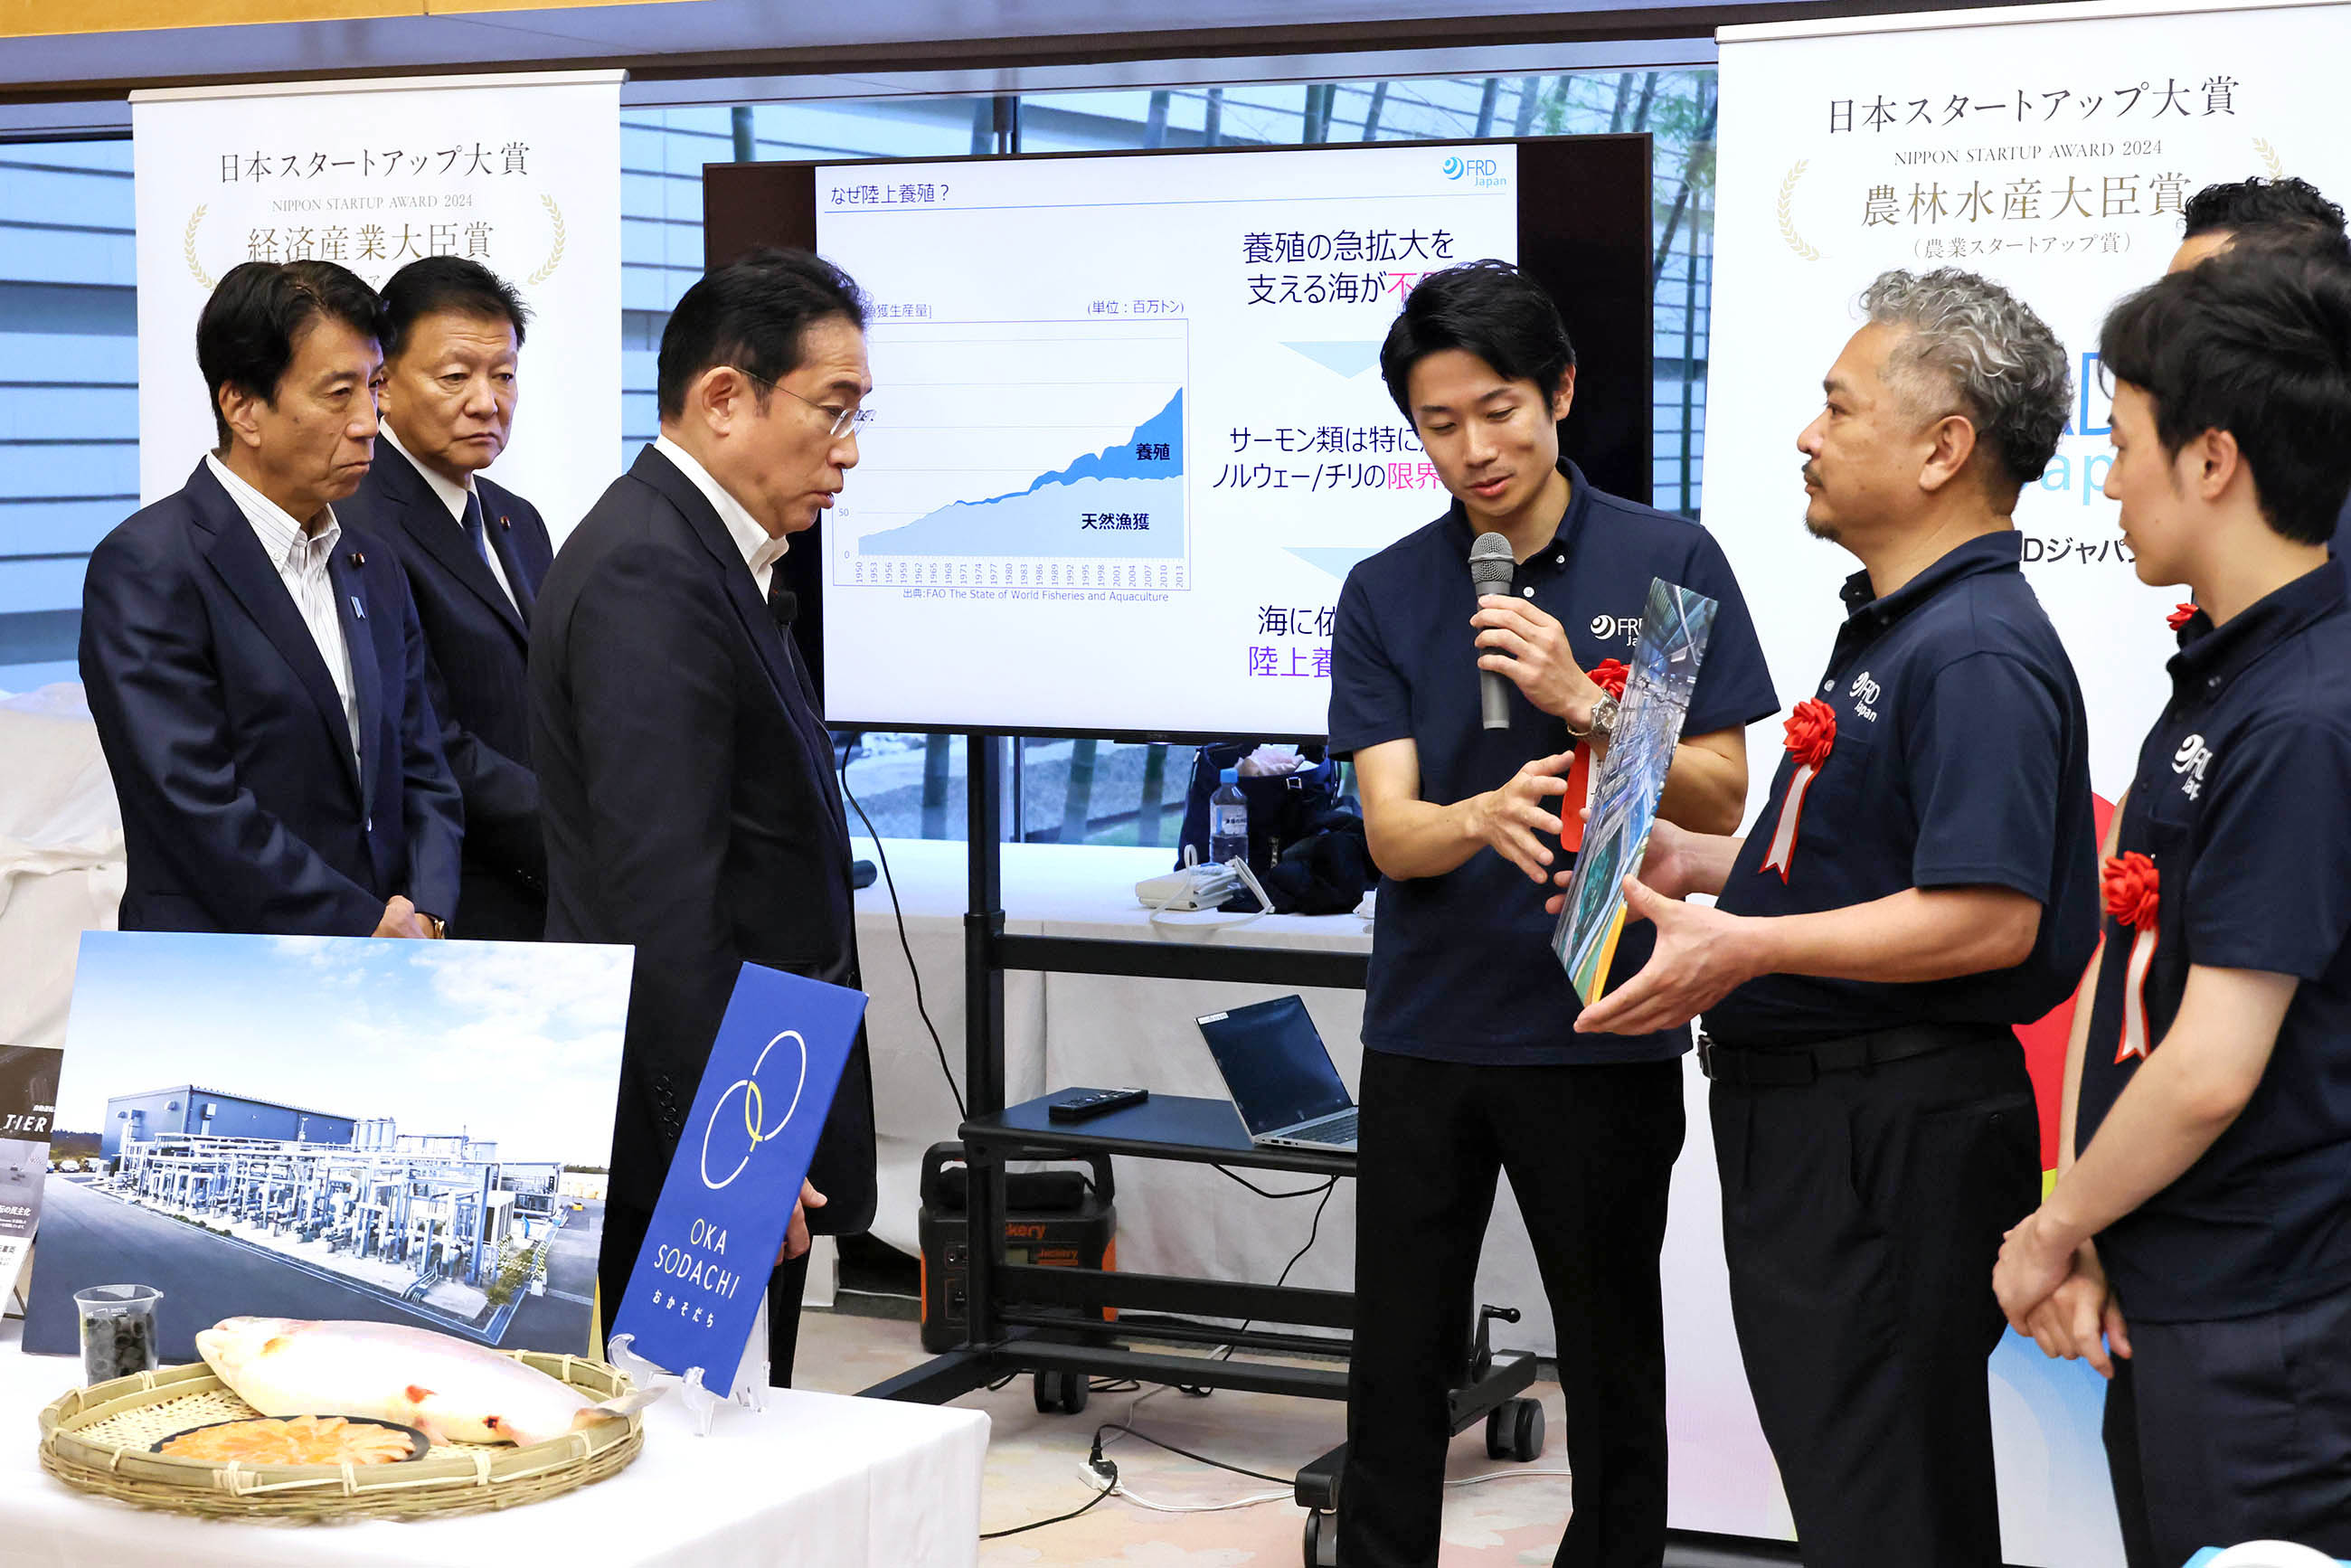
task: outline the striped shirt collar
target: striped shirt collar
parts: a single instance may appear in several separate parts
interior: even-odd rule
[[[205,462],[253,528],[273,567],[282,572],[289,567],[309,570],[322,570],[340,537],[340,526],[330,507],[324,508],[326,525],[312,535],[289,514],[238,476],[214,454],[206,453]]]

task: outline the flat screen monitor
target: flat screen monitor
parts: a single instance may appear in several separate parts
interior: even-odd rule
[[[1480,257],[1521,261],[1558,293],[1588,370],[1566,439],[1602,486],[1646,497],[1649,404],[1647,141],[1616,138],[712,168],[705,183],[714,261],[762,239],[814,245],[871,296],[867,337],[874,385],[857,423],[858,463],[818,534],[794,546],[789,579],[818,617],[804,627],[833,727],[1315,739],[1326,730],[1333,616],[1349,569],[1445,511],[1450,498],[1380,375],[1378,350],[1405,293],[1427,272]],[[721,212],[766,201],[762,220]]]

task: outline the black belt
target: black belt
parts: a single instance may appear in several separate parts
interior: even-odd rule
[[[1718,1043],[1702,1030],[1697,1039],[1700,1070],[1714,1082],[1737,1086],[1802,1086],[1828,1072],[1863,1071],[1877,1065],[2012,1035],[2001,1026],[1989,1024],[1919,1023],[1854,1035],[1802,1046],[1783,1047],[1740,1047]]]

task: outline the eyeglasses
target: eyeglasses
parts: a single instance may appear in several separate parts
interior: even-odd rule
[[[734,366],[740,373],[771,390],[781,392],[830,418],[828,434],[836,439],[852,431],[859,411],[854,408],[835,408],[815,402],[774,381],[760,376],[739,366]]]

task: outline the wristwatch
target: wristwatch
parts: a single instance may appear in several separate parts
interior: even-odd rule
[[[1589,727],[1581,731],[1570,729],[1572,738],[1582,739],[1596,733],[1604,737],[1612,737],[1619,716],[1620,705],[1618,699],[1603,694],[1592,706]]]
[[[418,917],[428,928],[431,937],[434,939],[445,939],[446,930],[445,922],[440,917],[419,911]]]

